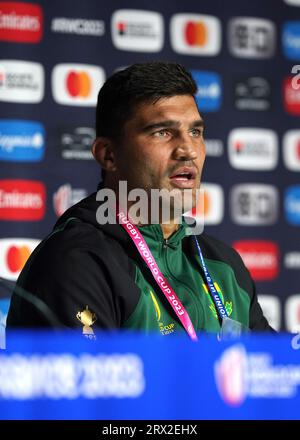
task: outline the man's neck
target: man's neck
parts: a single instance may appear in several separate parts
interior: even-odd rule
[[[171,220],[169,224],[164,224],[160,223],[161,228],[163,233],[164,239],[168,239],[174,232],[178,230],[179,226],[178,221],[177,224],[175,220]],[[113,183],[109,181],[109,180],[106,175],[106,178],[104,182],[104,187],[111,189],[117,194],[117,202],[118,200],[118,183],[114,182]],[[141,224],[146,225],[151,223],[146,220]],[[129,208],[134,202],[130,203],[129,201],[127,208],[129,209]],[[150,214],[149,215],[151,218]]]
[[[170,223],[168,224],[162,224],[160,225],[163,233],[164,239],[168,239],[174,232],[178,230],[179,226],[179,224],[177,223]]]

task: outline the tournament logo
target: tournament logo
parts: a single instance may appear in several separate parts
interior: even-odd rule
[[[249,17],[238,17],[230,20],[228,29],[229,45],[229,49],[233,56],[248,58],[269,58],[273,56],[275,52],[276,42],[276,35],[274,23],[265,19]]]
[[[53,195],[53,205],[55,214],[59,217],[68,209],[72,206],[80,201],[87,196],[87,191],[84,189],[73,189],[70,184],[67,183],[59,187],[57,191]]]
[[[247,396],[248,385],[247,380],[247,353],[242,345],[236,345],[224,351],[220,359],[216,361],[214,369],[216,385],[219,392],[222,398],[228,405],[237,407],[243,403]]]
[[[88,306],[86,306],[86,309],[80,312],[79,310],[75,317],[82,323],[83,327],[82,331],[83,335],[89,339],[94,339],[95,341],[96,337],[92,328],[92,325],[96,322],[97,318],[96,314],[89,310]]]
[[[32,162],[37,162],[43,159],[45,147],[45,133],[44,128],[41,123],[22,120],[0,120],[0,160],[5,161]]]
[[[39,181],[15,179],[17,180],[0,180],[0,220],[27,221],[38,221],[44,219],[46,204],[46,189],[43,183]]]
[[[116,48],[120,50],[146,52],[158,52],[162,50],[164,42],[164,24],[162,15],[156,12],[143,10],[127,9],[116,10],[112,15],[111,24],[112,41]]]
[[[37,43],[41,41],[43,32],[43,14],[41,6],[36,4],[20,2],[0,2],[0,41],[16,42],[21,43]]]
[[[159,305],[155,296],[153,292],[150,289],[150,296],[152,300],[154,307],[156,315],[156,317],[159,327],[160,333],[163,335],[167,335],[173,333],[174,331],[175,324],[173,323],[171,323],[167,325],[164,324],[161,319],[161,313]]]
[[[196,70],[192,70],[191,73],[197,85],[197,91],[195,96],[197,105],[201,113],[202,112],[212,112],[220,110],[222,99],[222,92],[221,77],[217,73],[200,71]]]
[[[262,403],[262,399],[266,399],[266,403],[270,403],[270,398],[278,400],[296,399],[300,382],[300,372],[299,363],[275,363],[273,354],[272,356],[269,351],[263,351],[248,353],[242,344],[236,344],[224,350],[220,358],[215,362],[214,369],[216,386],[220,396],[226,404],[236,407],[242,405],[248,398],[255,406],[255,400],[258,399],[257,403]]]
[[[217,17],[208,15],[182,13],[184,14],[176,14],[171,17],[170,28],[171,45],[174,51],[181,54],[187,54],[209,56],[217,56],[221,49],[221,22]]]
[[[100,67],[91,65],[81,64],[57,64],[52,71],[51,83],[52,81],[52,91],[54,99],[57,103],[65,105],[88,106],[95,106],[97,103],[97,99],[98,93],[104,82],[105,78],[104,70]]]

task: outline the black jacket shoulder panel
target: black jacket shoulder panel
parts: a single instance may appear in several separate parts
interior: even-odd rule
[[[96,314],[98,321],[94,324],[104,328],[118,328],[130,315],[138,302],[140,293],[138,287],[134,284],[135,268],[118,242],[90,224],[80,220],[76,219],[67,222],[65,229],[61,223],[59,228],[38,246],[29,259],[17,283],[21,288],[45,302],[51,310],[55,311],[58,320],[64,325],[72,327],[82,324],[76,319],[77,313],[87,306]],[[13,296],[7,322],[7,327],[14,326],[15,322],[24,327],[35,321],[37,325],[48,326],[47,317],[41,315],[33,304],[15,292]],[[125,293],[124,284],[129,286]]]

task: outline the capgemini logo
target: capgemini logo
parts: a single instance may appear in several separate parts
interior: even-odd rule
[[[223,400],[230,406],[240,406],[245,400],[247,393],[247,355],[243,345],[236,345],[223,352],[221,358],[216,362],[214,367],[215,381],[219,392]]]

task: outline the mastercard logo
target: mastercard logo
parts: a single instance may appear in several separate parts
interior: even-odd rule
[[[72,71],[67,74],[66,79],[66,87],[68,91],[69,94],[73,97],[87,98],[90,95],[92,86],[91,84],[91,80],[87,72],[83,71],[78,72],[74,71]]]
[[[20,272],[23,268],[31,253],[31,250],[26,246],[12,246],[7,250],[6,262],[9,269],[12,273]]]
[[[196,205],[191,211],[191,215],[194,217],[204,216],[204,217],[208,215],[210,210],[211,203],[210,198],[207,192],[208,191],[202,191]]]
[[[208,36],[207,27],[204,22],[201,21],[197,22],[192,21],[188,21],[186,24],[184,31],[185,38],[186,42],[189,46],[194,46],[201,47],[206,45],[208,40]]]
[[[218,224],[222,221],[224,214],[224,194],[221,186],[213,183],[202,183],[201,188],[202,202],[199,198],[198,202],[199,206],[197,208],[204,218],[205,225],[211,225]]]
[[[105,73],[102,67],[86,64],[65,63],[61,64],[57,64],[52,70],[51,81],[53,97],[56,102],[63,105],[92,106],[94,107],[97,103],[98,92],[104,83],[105,79]]]
[[[23,268],[29,257],[33,251],[38,245],[40,241],[35,239],[21,238],[6,238],[4,239],[0,239],[0,277],[13,281],[17,280],[20,272]]]

